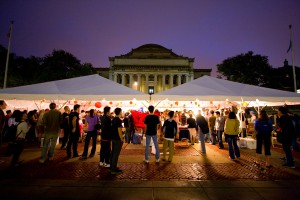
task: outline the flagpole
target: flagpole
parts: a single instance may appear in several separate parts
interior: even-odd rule
[[[294,47],[293,42],[293,36],[292,25],[289,25],[290,32],[291,48],[291,52],[292,64],[293,76],[294,88],[294,92],[298,93],[297,92],[296,77],[294,62],[294,50],[293,45]]]
[[[13,25],[14,21],[11,21],[9,33],[9,40],[7,53],[6,64],[5,71],[4,82],[3,89],[5,89],[7,84],[7,73],[8,71],[9,57],[11,45],[11,40]]]

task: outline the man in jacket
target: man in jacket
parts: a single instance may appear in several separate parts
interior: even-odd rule
[[[295,168],[294,159],[291,151],[292,141],[295,137],[295,129],[293,124],[292,119],[288,114],[288,111],[286,107],[279,107],[278,112],[279,120],[278,118],[277,124],[281,129],[283,136],[282,147],[286,155],[286,163],[282,166],[293,168]]]

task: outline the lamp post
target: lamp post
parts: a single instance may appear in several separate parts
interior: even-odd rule
[[[7,73],[8,71],[9,57],[11,45],[11,40],[13,25],[14,21],[11,21],[10,27],[8,35],[9,39],[7,54],[6,63],[5,71],[4,80],[3,89],[5,89],[7,85]]]
[[[154,86],[149,86],[148,89],[148,93],[150,96],[150,102],[151,100],[151,95],[154,94]]]

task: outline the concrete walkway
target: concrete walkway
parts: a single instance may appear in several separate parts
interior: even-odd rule
[[[271,159],[273,168],[269,169],[265,168],[264,163],[260,166],[254,165],[255,150],[241,149],[241,159],[232,162],[228,157],[228,148],[221,150],[215,145],[206,144],[207,152],[204,156],[199,151],[199,144],[185,148],[176,145],[175,155],[172,163],[162,162],[155,164],[153,155],[151,155],[150,164],[143,164],[144,150],[143,145],[124,144],[119,161],[119,167],[125,171],[121,175],[109,175],[108,170],[99,166],[99,156],[85,160],[71,159],[67,160],[65,151],[57,149],[55,153],[55,161],[38,164],[41,149],[34,146],[27,147],[21,156],[24,162],[20,168],[14,169],[9,167],[10,158],[0,157],[4,162],[0,163],[0,199],[7,199],[119,199],[189,199],[268,199],[272,200],[283,199],[287,200],[294,199],[300,199],[300,170],[298,166],[294,169],[284,168],[280,159],[284,155],[280,149],[273,149]],[[80,153],[83,145],[79,145]],[[97,153],[101,149],[98,144]],[[300,163],[296,157],[296,164]]]

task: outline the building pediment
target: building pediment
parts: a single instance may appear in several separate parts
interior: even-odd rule
[[[190,58],[182,56],[176,54],[170,49],[168,49],[160,45],[156,44],[146,44],[134,49],[132,49],[128,54],[112,57],[109,58],[111,61],[118,58],[118,59],[122,58],[120,59],[181,59],[188,60],[191,62],[195,61],[194,60],[194,58]]]

